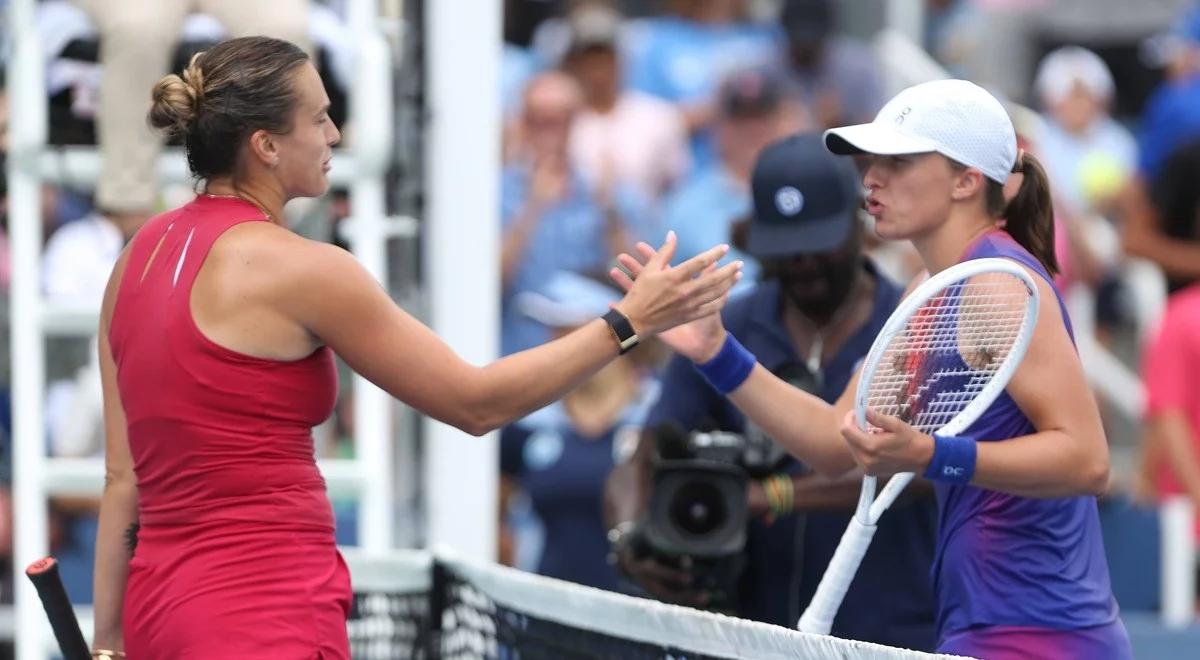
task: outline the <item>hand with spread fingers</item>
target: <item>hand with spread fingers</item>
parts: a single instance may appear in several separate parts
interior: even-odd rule
[[[675,235],[671,232],[665,245],[657,251],[646,243],[638,243],[636,247],[642,259],[624,253],[618,256],[618,262],[624,270],[613,268],[609,276],[627,292],[627,300],[637,292],[637,288],[645,280],[663,272],[672,273],[678,286],[685,291],[691,290],[704,299],[691,316],[676,324],[660,328],[658,336],[675,351],[697,362],[707,361],[720,350],[726,334],[719,313],[727,300],[731,288],[741,277],[742,261],[737,261],[718,267],[717,262],[728,252],[728,245],[716,246],[674,268],[668,266],[675,250]]]
[[[923,472],[932,459],[934,443],[933,437],[919,431],[899,418],[883,414],[873,409],[868,409],[866,414],[867,422],[875,429],[870,431],[859,428],[854,411],[847,412],[840,429],[857,463],[870,475],[885,475],[903,472]]]

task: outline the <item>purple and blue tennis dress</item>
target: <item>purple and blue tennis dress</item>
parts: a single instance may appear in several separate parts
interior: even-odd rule
[[[939,651],[991,660],[1044,658],[1051,659],[1126,660],[1134,656],[1112,592],[1095,497],[1088,496],[1040,499],[1007,494],[973,486],[934,482],[940,514],[932,577],[936,597]],[[980,441],[1000,441],[1033,433],[1036,429],[1005,392],[962,434]],[[1009,258],[1028,267],[1051,283],[1069,332],[1073,335],[1063,300],[1044,267],[1008,234],[998,229],[981,237],[967,251],[963,260],[993,257]]]

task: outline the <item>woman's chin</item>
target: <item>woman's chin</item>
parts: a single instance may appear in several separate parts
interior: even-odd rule
[[[874,224],[874,232],[880,239],[887,240],[898,240],[904,238],[898,230],[896,226],[887,221],[877,217]]]
[[[298,197],[313,198],[320,197],[326,194],[330,187],[330,183],[326,175],[322,175],[317,180],[306,186],[294,196]]]

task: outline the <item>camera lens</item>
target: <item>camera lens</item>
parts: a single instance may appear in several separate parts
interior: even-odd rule
[[[687,533],[697,536],[707,535],[718,529],[726,520],[728,513],[720,490],[715,484],[699,481],[692,481],[679,488],[670,502],[669,509],[671,518],[677,526]]]

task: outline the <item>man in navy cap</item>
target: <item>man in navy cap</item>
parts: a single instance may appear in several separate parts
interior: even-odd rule
[[[901,296],[901,290],[884,276],[861,251],[861,190],[858,174],[847,160],[834,158],[823,148],[819,134],[801,134],[772,143],[759,155],[752,176],[753,217],[745,234],[745,249],[762,263],[762,280],[723,310],[724,325],[766,368],[831,402],[837,399]],[[751,515],[735,610],[742,617],[793,627],[815,591],[853,512],[861,483],[858,475],[832,480],[809,474],[803,465],[780,451],[768,477],[750,481],[747,496]],[[664,374],[661,397],[650,413],[635,455],[611,473],[606,490],[606,511],[614,557],[625,574],[652,597],[702,607],[712,595],[690,586],[696,575],[659,561],[645,545],[641,527],[651,488],[656,440],[654,431],[667,425],[761,436],[725,398],[712,389],[685,357],[675,356]],[[928,576],[934,548],[935,507],[929,489],[916,486],[882,518],[874,540],[833,624],[834,635],[915,649],[932,649],[935,643],[932,596]]]

